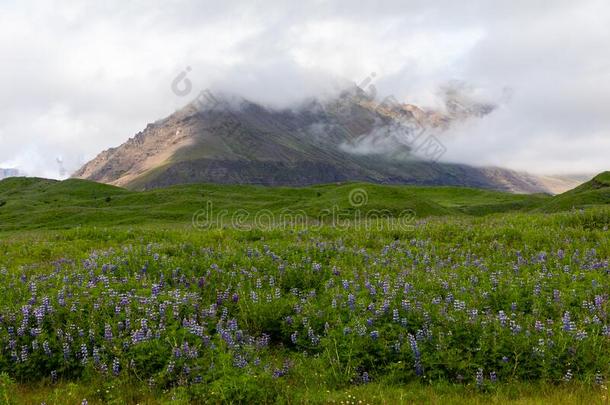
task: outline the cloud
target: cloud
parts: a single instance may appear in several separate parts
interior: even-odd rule
[[[391,95],[411,103],[438,108],[444,105],[436,90],[443,84],[455,79],[471,84],[475,92],[501,97],[505,88],[512,89],[511,100],[486,118],[462,124],[442,135],[447,151],[443,159],[481,165],[495,165],[536,172],[599,171],[608,169],[610,116],[607,107],[610,103],[610,4],[602,0],[566,1],[470,1],[369,1],[363,2],[314,0],[305,2],[267,1],[264,5],[243,1],[214,2],[181,0],[86,3],[73,1],[9,0],[0,4],[0,53],[3,63],[0,73],[0,166],[18,166],[31,175],[61,177],[57,158],[62,157],[66,170],[73,170],[103,149],[118,145],[150,123],[171,113],[195,97],[197,90],[207,88],[240,94],[252,100],[276,106],[290,105],[304,98],[327,92],[336,80],[359,82],[374,71],[380,97]],[[171,81],[188,66],[194,93],[185,98],[171,92]]]

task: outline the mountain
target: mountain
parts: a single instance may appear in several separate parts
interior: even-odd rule
[[[76,172],[73,177],[139,190],[156,188],[178,184],[203,183],[278,185],[295,186],[348,181],[362,181],[375,183],[465,186],[523,193],[551,192],[544,182],[534,176],[498,168],[479,168],[461,164],[439,163],[435,161],[444,151],[440,135],[456,122],[490,113],[494,107],[486,104],[463,105],[452,101],[445,112],[425,110],[413,105],[399,103],[394,100],[376,103],[360,88],[354,87],[329,100],[309,100],[292,109],[276,109],[260,105],[241,98],[214,95],[203,91],[196,100],[168,117],[151,124],[121,146],[104,151]]]

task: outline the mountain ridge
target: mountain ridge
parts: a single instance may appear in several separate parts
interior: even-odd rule
[[[343,91],[337,98],[323,101],[312,99],[293,109],[274,109],[240,98],[227,99],[210,93],[202,103],[200,98],[165,118],[152,123],[120,146],[105,150],[74,173],[73,177],[139,190],[193,183],[252,184],[279,186],[298,186],[349,181],[360,181],[384,184],[441,185],[473,187],[520,193],[553,192],[536,176],[496,167],[482,168],[459,164],[430,161],[417,156],[418,149],[425,152],[445,146],[432,144],[455,122],[491,113],[493,107],[487,104],[464,106],[452,104],[446,113],[423,109],[412,104],[388,103],[375,104],[360,88]],[[429,143],[422,146],[421,139]]]

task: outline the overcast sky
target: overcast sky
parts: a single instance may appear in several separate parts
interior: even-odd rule
[[[31,175],[60,178],[63,170],[72,171],[105,148],[119,145],[153,121],[166,116],[187,103],[200,89],[209,88],[237,93],[259,102],[281,106],[324,92],[333,80],[345,79],[359,83],[373,71],[378,93],[423,106],[435,106],[439,86],[451,80],[462,80],[478,92],[501,102],[501,107],[488,117],[460,126],[443,137],[447,152],[443,159],[479,165],[493,165],[539,173],[597,172],[610,169],[610,3],[606,0],[415,1],[409,0],[356,2],[352,1],[190,1],[182,0],[100,1],[0,0],[0,167],[17,167]],[[172,93],[171,81],[188,67],[193,90],[187,97]]]

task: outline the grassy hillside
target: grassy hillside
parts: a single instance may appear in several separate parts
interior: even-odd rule
[[[361,183],[341,183],[298,188],[253,186],[215,185],[210,184],[178,186],[142,192],[137,192],[89,181],[73,179],[62,181],[33,178],[12,178],[0,181],[0,230],[72,227],[78,225],[109,225],[155,223],[173,223],[190,224],[193,214],[211,204],[213,214],[226,209],[229,216],[239,210],[246,210],[252,217],[263,210],[275,214],[286,212],[302,212],[310,218],[321,218],[334,209],[350,216],[357,210],[364,213],[375,210],[386,213],[390,216],[397,216],[406,210],[413,210],[418,218],[449,215],[479,215],[535,208],[550,198],[543,195],[521,195],[469,188],[447,187],[390,186]],[[356,207],[350,203],[350,193],[356,193],[365,199],[357,202]]]
[[[331,403],[536,404],[606,403],[607,393],[602,387],[610,376],[610,342],[608,338],[610,232],[610,208],[602,208],[553,214],[511,213],[486,216],[431,217],[408,230],[311,229],[306,232],[217,229],[204,231],[163,225],[119,227],[85,226],[67,230],[40,230],[0,235],[0,356],[0,403],[5,404],[110,404],[288,403],[325,404]],[[328,202],[342,193],[341,187],[325,186],[317,189]],[[246,199],[222,188],[217,199]],[[118,201],[130,205],[139,194],[129,193]],[[303,201],[312,203],[311,190],[300,190]],[[171,189],[147,207],[172,197]],[[379,196],[371,188],[370,201]]]
[[[610,170],[598,175],[591,180],[571,190],[550,199],[540,206],[540,211],[545,212],[555,212],[568,210],[574,208],[578,209],[610,203]]]
[[[608,187],[605,174],[579,189],[558,197],[507,194],[466,188],[385,186],[358,183],[332,184],[300,188],[203,185],[174,187],[146,192],[137,192],[81,180],[10,179],[0,182],[0,378],[0,404],[62,404],[319,403],[559,403],[605,403],[610,372],[609,309],[610,205],[549,214],[538,212],[569,197],[573,203]],[[192,217],[210,202],[215,212],[279,213],[297,209],[316,219],[332,208],[347,212],[385,210],[394,217],[411,208],[420,219],[411,226],[375,230],[354,226],[323,226],[304,229],[218,228],[202,230],[191,226]]]

